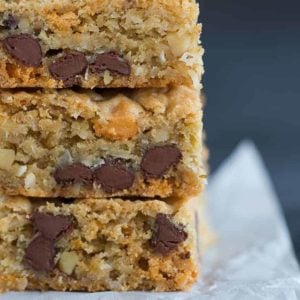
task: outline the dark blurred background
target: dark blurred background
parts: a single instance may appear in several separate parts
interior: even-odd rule
[[[300,0],[199,0],[201,7],[201,21],[204,26],[202,41],[206,50],[205,58],[206,72],[204,80],[204,89],[208,99],[206,109],[205,125],[208,136],[208,144],[211,150],[211,164],[213,171],[227,157],[242,139],[249,138],[253,140],[261,153],[269,170],[284,211],[298,258],[300,258],[300,108]]]

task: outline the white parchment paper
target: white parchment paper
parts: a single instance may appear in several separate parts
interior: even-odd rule
[[[214,299],[219,300],[245,300],[264,299],[293,300],[300,299],[300,272],[291,245],[290,237],[275,194],[269,178],[262,161],[254,146],[251,142],[243,142],[233,154],[227,159],[216,173],[210,178],[207,190],[209,211],[213,226],[218,236],[216,244],[208,250],[203,260],[203,277],[190,292],[172,293],[154,293],[138,292],[118,293],[110,292],[89,294],[83,293],[57,293],[53,292],[43,293],[9,293],[0,296],[0,300],[25,300],[29,299],[48,300],[60,299],[111,300],[127,299],[134,300],[166,299],[179,300],[195,299],[204,300]]]

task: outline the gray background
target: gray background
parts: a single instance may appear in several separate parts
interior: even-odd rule
[[[211,150],[211,165],[213,171],[226,156],[230,154],[239,141],[245,138],[254,140],[265,161],[280,199],[291,233],[298,259],[300,258],[300,158],[300,21],[300,0],[200,0],[201,10],[201,21],[204,26],[202,41],[206,50],[205,58],[206,72],[204,81],[205,91],[208,99],[206,109],[205,124],[208,135],[208,144]]]

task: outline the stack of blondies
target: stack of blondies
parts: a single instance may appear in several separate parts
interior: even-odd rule
[[[17,290],[59,290],[64,291],[141,290],[171,291],[188,289],[198,278],[198,243],[205,238],[205,233],[198,230],[201,197],[206,178],[205,157],[202,140],[202,105],[200,95],[203,51],[199,43],[201,27],[197,22],[199,9],[195,0],[0,0],[0,185],[2,195],[0,199],[0,291]]]

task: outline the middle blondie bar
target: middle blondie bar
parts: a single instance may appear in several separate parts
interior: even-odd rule
[[[2,191],[8,195],[22,195],[36,197],[66,197],[64,198],[129,196],[152,197],[185,197],[198,194],[202,189],[205,179],[205,171],[202,164],[202,108],[199,91],[185,86],[161,89],[89,91],[77,90],[0,90],[0,184]]]

